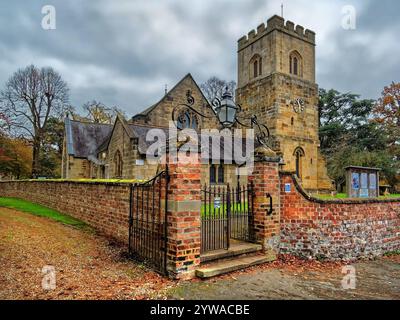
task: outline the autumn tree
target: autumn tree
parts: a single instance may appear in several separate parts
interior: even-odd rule
[[[377,123],[382,131],[387,137],[387,144],[391,152],[398,162],[400,159],[400,83],[393,82],[390,86],[385,87],[380,98],[374,107],[372,114],[373,117],[372,122]]]
[[[13,177],[17,179],[29,177],[31,173],[32,153],[32,149],[30,143],[26,139],[20,138],[12,138],[4,134],[0,134],[0,174],[10,177]]]
[[[388,136],[376,121],[371,121],[371,115],[375,108],[375,101],[371,100],[360,99],[359,95],[348,93],[341,93],[335,90],[328,90],[320,89],[319,109],[320,117],[320,123],[319,134],[321,142],[321,150],[325,157],[326,157],[329,175],[339,184],[345,181],[345,167],[351,165],[378,167],[382,168],[382,173],[390,184],[394,185],[396,180],[396,163],[388,149],[389,142]]]
[[[234,95],[236,87],[236,83],[237,82],[233,81],[228,82],[224,80],[222,80],[214,76],[210,78],[207,81],[200,85],[200,87],[204,95],[210,103],[215,99],[213,98],[221,98],[222,95],[225,90],[226,87],[228,87],[228,90]]]
[[[31,141],[32,145],[32,177],[37,177],[40,172],[40,151],[50,116],[61,117],[64,108],[68,101],[68,89],[67,85],[56,71],[49,67],[39,69],[33,65],[27,67],[19,70],[12,75],[5,85],[5,89],[0,92],[0,112],[4,114],[10,121],[10,129],[12,133],[28,137]]]

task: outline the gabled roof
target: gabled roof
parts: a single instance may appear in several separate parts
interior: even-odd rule
[[[178,83],[163,96],[158,102],[147,108],[143,111],[133,116],[132,119],[149,116],[147,115],[152,111],[167,98],[170,94],[172,92],[184,81],[189,78],[191,80],[192,80],[196,87],[197,88],[208,105],[211,107],[208,100],[207,99],[204,95],[202,91],[190,73],[189,73],[181,79]]]
[[[71,120],[68,118],[65,119],[67,150],[69,154],[79,158],[88,158],[92,161],[95,160],[97,154],[108,149],[108,147],[116,122],[120,121],[124,129],[130,138],[138,138],[138,150],[140,154],[145,155],[148,149],[155,141],[147,141],[146,138],[150,130],[157,129],[162,131],[165,135],[167,145],[165,147],[169,145],[169,127],[155,127],[146,125],[129,123],[120,115],[118,115],[114,125],[90,123]],[[198,148],[203,148],[202,153],[204,160],[222,160],[235,162],[234,155],[234,151],[246,155],[246,139],[237,140],[232,137],[231,143],[226,143],[225,139],[221,138],[215,146],[210,138],[214,135],[200,134],[198,141],[189,142],[189,144],[197,144]],[[201,147],[201,140],[206,137],[207,143]],[[227,157],[224,159],[224,152],[227,152]]]
[[[108,137],[112,130],[113,125],[107,124],[90,123],[72,120],[67,117],[65,119],[66,142],[68,154],[78,158],[86,158],[90,155],[95,154],[98,148]]]

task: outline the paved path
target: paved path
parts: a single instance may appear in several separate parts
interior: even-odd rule
[[[400,299],[400,256],[391,258],[383,258],[373,261],[360,262],[355,264],[357,278],[355,290],[343,290],[341,282],[344,275],[341,274],[342,266],[334,266],[322,264],[317,268],[313,268],[316,263],[311,263],[307,269],[307,263],[303,266],[293,266],[289,268],[284,266],[260,268],[255,268],[249,272],[234,274],[223,278],[192,282],[182,283],[170,293],[170,298],[177,299],[226,299],[230,300],[245,299],[364,299]]]

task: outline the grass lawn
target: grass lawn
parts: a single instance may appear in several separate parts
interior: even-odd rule
[[[64,224],[69,225],[83,229],[90,229],[88,225],[81,221],[70,216],[61,213],[57,211],[38,204],[37,204],[17,198],[0,197],[0,207],[4,207],[18,210],[19,211],[30,213],[37,216],[49,218],[56,221]]]
[[[316,197],[320,199],[328,200],[337,199],[346,199],[348,198],[346,193],[338,193],[338,194],[334,196],[328,195],[313,195]],[[387,196],[380,196],[379,199],[389,199],[391,198],[400,199],[400,194],[391,194]]]
[[[225,204],[221,204],[219,210],[218,208],[214,208],[214,206],[213,202],[210,204],[203,204],[202,202],[201,209],[201,213],[203,217],[206,216],[215,214],[217,216],[222,216],[226,215],[227,209],[227,205]],[[233,217],[236,213],[240,213],[244,211],[248,211],[248,209],[247,202],[243,202],[242,204],[232,204],[231,207],[231,214]]]

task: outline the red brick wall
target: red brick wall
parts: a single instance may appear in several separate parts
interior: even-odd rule
[[[341,259],[350,260],[363,257],[369,257],[400,249],[400,200],[333,200],[325,201],[318,199],[309,198],[299,186],[296,188],[296,180],[290,174],[281,174],[281,241],[280,248],[282,253],[289,253],[316,258]],[[288,182],[291,186],[291,193],[285,193],[285,186]]]
[[[170,275],[175,278],[186,279],[193,277],[196,269],[200,263],[200,251],[201,233],[200,228],[201,224],[200,219],[201,197],[200,191],[201,187],[201,165],[198,154],[192,154],[189,162],[184,164],[178,163],[170,163],[170,180],[168,196],[168,239],[168,267]]]
[[[254,225],[256,241],[262,244],[265,251],[266,250],[272,249],[277,252],[279,248],[280,236],[280,192],[279,169],[279,163],[276,161],[261,161],[259,162],[255,162],[253,171],[248,179],[254,183],[254,205],[253,209],[254,213]],[[272,197],[273,211],[271,215],[267,215],[267,213],[270,208],[270,202],[267,193]]]
[[[99,183],[61,182],[29,181],[17,181],[15,182],[0,182],[0,196],[16,197],[20,198],[44,205],[77,218],[87,223],[106,235],[110,236],[126,243],[128,242],[129,192],[129,184]]]

